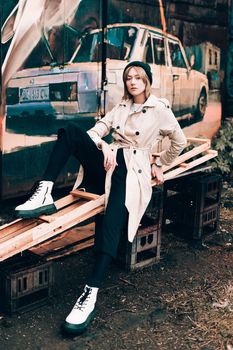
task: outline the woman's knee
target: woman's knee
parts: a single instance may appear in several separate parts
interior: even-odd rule
[[[71,148],[75,150],[77,146],[81,143],[85,142],[86,136],[87,138],[87,133],[83,130],[77,124],[70,122],[63,128],[58,130],[58,137],[62,137],[64,134]]]
[[[78,138],[76,137],[80,135],[80,134],[83,135],[84,131],[76,124],[71,122],[70,121],[64,129],[68,138],[68,139],[73,138]]]

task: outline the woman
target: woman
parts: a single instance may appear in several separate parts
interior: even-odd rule
[[[81,295],[63,325],[65,330],[70,333],[78,334],[84,331],[94,316],[94,311],[98,290],[104,278],[111,260],[116,257],[119,240],[124,228],[128,224],[128,240],[132,242],[141,219],[150,200],[152,192],[151,183],[151,176],[159,184],[163,184],[163,174],[161,166],[170,164],[182,150],[187,141],[166,100],[160,100],[151,94],[152,75],[149,64],[138,61],[133,61],[126,66],[123,73],[124,89],[124,95],[122,101],[93,127],[87,133],[78,128],[75,124],[69,124],[66,129],[59,129],[58,137],[42,182],[41,180],[34,193],[29,200],[15,209],[18,216],[25,217],[32,217],[56,211],[51,194],[52,187],[59,173],[71,154],[77,157],[83,167],[86,180],[89,184],[89,191],[101,194],[105,191],[106,197],[106,206],[105,215],[98,216],[96,223],[96,228],[94,250],[96,254],[96,261],[94,269]],[[167,150],[163,151],[159,158],[151,156],[153,149],[157,149],[165,135],[169,137],[171,142]],[[113,141],[110,145],[101,139],[112,131]]]

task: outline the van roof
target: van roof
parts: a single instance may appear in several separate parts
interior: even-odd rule
[[[107,28],[121,27],[130,26],[134,27],[138,29],[144,29],[149,30],[149,31],[158,33],[169,38],[173,40],[180,41],[179,38],[173,35],[163,31],[162,29],[153,26],[137,23],[115,23],[113,24],[109,24],[108,23]],[[99,28],[98,29],[94,29],[90,31],[91,33],[100,31],[103,29]]]

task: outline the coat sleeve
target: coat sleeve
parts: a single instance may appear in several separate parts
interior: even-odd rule
[[[187,141],[185,136],[171,109],[169,105],[170,104],[164,104],[161,111],[161,120],[160,135],[163,137],[168,137],[170,141],[169,146],[168,148],[161,153],[160,158],[162,164],[166,165],[170,165],[181,152],[185,146]]]
[[[101,139],[109,134],[112,128],[114,118],[116,117],[116,113],[119,106],[120,105],[117,105],[101,119],[95,124],[96,125],[87,131],[87,132],[90,137],[98,147],[98,145],[101,141]]]

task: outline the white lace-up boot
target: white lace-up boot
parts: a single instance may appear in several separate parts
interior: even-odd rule
[[[80,334],[84,332],[89,324],[93,319],[95,315],[95,305],[97,297],[98,288],[90,287],[86,285],[82,294],[78,299],[72,310],[66,319],[63,325],[63,328],[66,332],[74,334]]]
[[[51,193],[53,186],[53,182],[49,181],[40,181],[36,186],[34,191],[30,198],[23,204],[20,205],[15,208],[15,212],[18,217],[29,218],[37,217],[38,216],[44,214],[51,214],[57,211],[56,207],[55,207],[53,199],[51,195]]]

